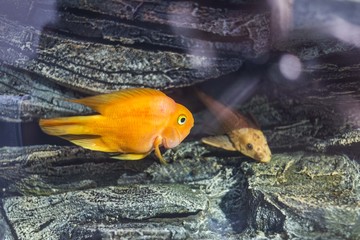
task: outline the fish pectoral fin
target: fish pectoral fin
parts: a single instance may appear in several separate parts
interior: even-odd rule
[[[154,146],[155,154],[160,161],[160,163],[165,165],[169,163],[163,158],[163,157],[159,148],[161,143],[162,143],[162,139],[161,137],[157,137],[154,142]]]
[[[201,141],[206,144],[211,146],[224,149],[230,151],[237,151],[233,145],[233,144],[230,139],[227,135],[220,135],[218,136],[213,136],[202,138]]]
[[[140,160],[144,158],[151,153],[149,151],[148,153],[136,154],[121,154],[113,156],[111,156],[111,158],[121,160]]]

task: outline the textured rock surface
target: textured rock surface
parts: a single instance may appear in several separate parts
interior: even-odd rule
[[[59,237],[77,239],[84,236],[105,238],[118,235],[132,237],[146,236],[154,239],[163,238],[183,239],[189,237],[196,238],[217,239],[225,234],[232,238],[245,238],[260,237],[259,232],[264,232],[266,237],[271,239],[296,238],[312,239],[319,236],[326,236],[331,239],[338,235],[345,239],[355,239],[358,233],[358,219],[360,214],[359,197],[359,165],[344,155],[333,155],[302,152],[275,154],[270,164],[256,164],[237,154],[219,158],[219,154],[196,142],[183,144],[177,148],[166,152],[165,157],[170,158],[174,161],[171,165],[163,166],[149,159],[133,162],[109,160],[104,159],[104,154],[98,154],[75,147],[54,147],[50,146],[23,148],[3,148],[1,154],[2,158],[0,175],[3,189],[3,205],[7,220],[18,238],[27,239],[32,237],[58,239]],[[18,192],[25,195],[14,197]]]
[[[229,59],[182,54],[170,52],[149,51],[113,44],[105,44],[68,39],[47,33],[41,33],[31,28],[24,27],[18,30],[16,23],[3,20],[1,24],[6,35],[34,35],[39,39],[39,46],[35,45],[29,52],[19,51],[3,48],[0,57],[5,63],[21,69],[30,71],[46,77],[62,85],[88,92],[107,92],[122,88],[141,86],[163,88],[186,86],[192,84],[188,79],[194,79],[193,83],[234,71],[240,67],[242,62],[238,59]],[[17,49],[21,43],[20,49],[26,49],[29,44],[26,39],[3,38],[4,45],[13,46]]]
[[[189,143],[174,151],[166,153],[165,157],[173,159],[174,163],[165,167],[150,159],[132,162],[104,159],[104,154],[99,154],[76,147],[37,146],[25,148],[1,148],[1,182],[3,189],[3,204],[7,218],[18,238],[27,239],[34,237],[38,239],[43,238],[55,239],[62,238],[105,237],[117,235],[132,237],[147,236],[151,238],[174,238],[183,239],[187,237],[216,238],[220,237],[224,228],[231,232],[231,226],[221,209],[220,198],[237,182],[238,174],[234,174],[230,168],[218,162],[214,156],[205,159],[201,156],[209,151],[196,143]],[[195,156],[188,154],[195,146],[198,152]],[[20,193],[24,196],[15,196]]]
[[[254,224],[259,228],[269,224],[268,216],[264,216],[264,207],[272,212],[275,221],[270,223],[283,228],[289,238],[314,239],[320,237],[330,239],[336,238],[347,239],[355,239],[359,236],[360,224],[359,220],[360,212],[359,200],[360,180],[360,169],[358,164],[344,155],[335,155],[313,154],[301,152],[290,154],[279,154],[274,156],[270,166],[243,164],[242,168],[250,174],[249,180],[249,188],[260,203],[253,211]]]
[[[127,186],[119,186],[100,188],[78,192],[73,192],[56,195],[49,197],[18,197],[8,198],[4,203],[4,207],[7,215],[19,238],[24,239],[28,239],[32,238],[39,239],[44,238],[49,239],[70,238],[74,238],[74,231],[84,231],[94,228],[98,224],[117,224],[119,229],[124,225],[123,231],[126,231],[128,223],[135,222],[133,228],[144,222],[157,224],[155,219],[160,218],[164,221],[174,222],[173,230],[175,235],[185,235],[189,234],[178,222],[177,218],[185,218],[188,216],[195,216],[200,212],[205,210],[208,204],[206,196],[198,190],[182,185],[171,184],[163,185],[134,185]],[[169,236],[171,233],[170,229],[166,229],[163,233],[157,234],[160,238],[162,236]],[[142,231],[146,233],[146,229],[140,229],[137,231]],[[51,213],[47,210],[51,208]]]
[[[0,5],[0,194],[0,239],[9,239],[281,239],[357,239],[360,234],[360,168],[360,103],[358,15],[359,1],[317,1],[265,1],[223,0],[218,2],[117,0],[107,1],[36,1],[4,0]],[[164,157],[172,162],[164,167],[152,155],[141,161],[117,161],[109,158],[107,154],[83,149],[41,134],[37,124],[38,118],[92,113],[88,108],[67,102],[65,98],[78,98],[95,93],[136,86],[168,89],[167,93],[190,108],[194,113],[196,125],[186,142],[164,153]],[[255,117],[263,129],[274,155],[270,164],[259,164],[235,152],[227,152],[198,143],[198,138],[217,127],[211,125],[215,117],[203,111],[190,89],[178,87],[195,85],[221,101]]]
[[[59,84],[86,92],[106,92],[122,88],[142,86],[157,88],[163,88],[186,86],[238,70],[242,63],[243,58],[254,58],[268,51],[270,38],[269,11],[237,8],[219,8],[190,2],[142,1],[111,1],[107,2],[91,1],[58,1],[32,5],[32,1],[4,1],[0,12],[5,15],[0,17],[1,26],[0,45],[0,58],[5,63],[43,76]],[[15,8],[16,14],[12,14]]]
[[[65,101],[66,98],[74,98],[79,97],[79,94],[75,94],[58,86],[54,86],[43,78],[29,73],[16,71],[14,68],[4,65],[0,65],[0,73],[1,77],[0,86],[0,104],[1,108],[0,115],[0,119],[9,122],[29,122],[44,116],[53,117],[61,115],[59,114],[65,115],[79,113],[88,113],[91,111],[83,106]]]
[[[7,221],[7,218],[3,212],[0,215],[0,235],[1,239],[7,240],[11,240],[15,239],[15,234],[12,233]]]

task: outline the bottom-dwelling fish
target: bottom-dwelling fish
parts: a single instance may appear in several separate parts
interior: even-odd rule
[[[268,145],[267,140],[255,121],[253,121],[225,106],[199,90],[196,90],[197,94],[200,99],[210,111],[217,119],[221,125],[225,133],[224,135],[206,137],[202,138],[202,142],[209,145],[231,151],[239,151],[245,155],[250,157],[260,162],[265,163],[269,162],[271,159],[271,152]]]
[[[161,154],[159,147],[161,144],[166,148],[172,148],[180,144],[189,133],[194,124],[194,120],[190,111],[185,107],[177,103],[160,91],[152,89],[133,88],[111,93],[74,100],[68,101],[85,105],[100,113],[96,115],[67,117],[48,119],[41,119],[39,123],[43,131],[48,134],[58,136],[78,145],[88,149],[105,152],[112,153],[112,157],[123,160],[138,160],[144,158],[154,150],[156,155],[162,163],[166,163]]]

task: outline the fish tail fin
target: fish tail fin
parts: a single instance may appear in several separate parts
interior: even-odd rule
[[[116,149],[110,149],[104,142],[101,136],[96,131],[96,121],[100,115],[94,115],[92,116],[84,116],[68,117],[48,119],[40,119],[39,124],[42,130],[47,134],[57,136],[62,138],[82,147],[93,150],[97,151],[110,152],[116,152]]]
[[[48,119],[40,119],[39,124],[42,130],[46,133],[50,135],[58,136],[75,135],[93,135],[92,129],[87,126],[87,125],[91,120],[94,116],[78,116],[74,117],[68,117]]]

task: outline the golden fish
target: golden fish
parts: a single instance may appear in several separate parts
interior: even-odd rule
[[[180,144],[189,133],[194,124],[194,120],[190,111],[185,107],[177,103],[160,91],[152,89],[134,88],[111,93],[74,100],[69,101],[85,105],[100,113],[96,115],[67,117],[48,119],[41,119],[39,123],[43,131],[48,134],[58,136],[78,145],[88,149],[116,154],[113,158],[124,160],[137,160],[142,159],[155,150],[155,154],[159,159],[161,163],[166,163],[160,152],[159,146],[163,145],[166,148],[172,148]]]
[[[239,113],[234,111],[202,92],[197,90],[197,94],[200,99],[218,120],[223,128],[225,135],[207,137],[202,139],[203,143],[216,147],[231,151],[239,151],[245,155],[263,163],[269,162],[271,159],[271,153],[266,138],[255,121],[251,121]]]

